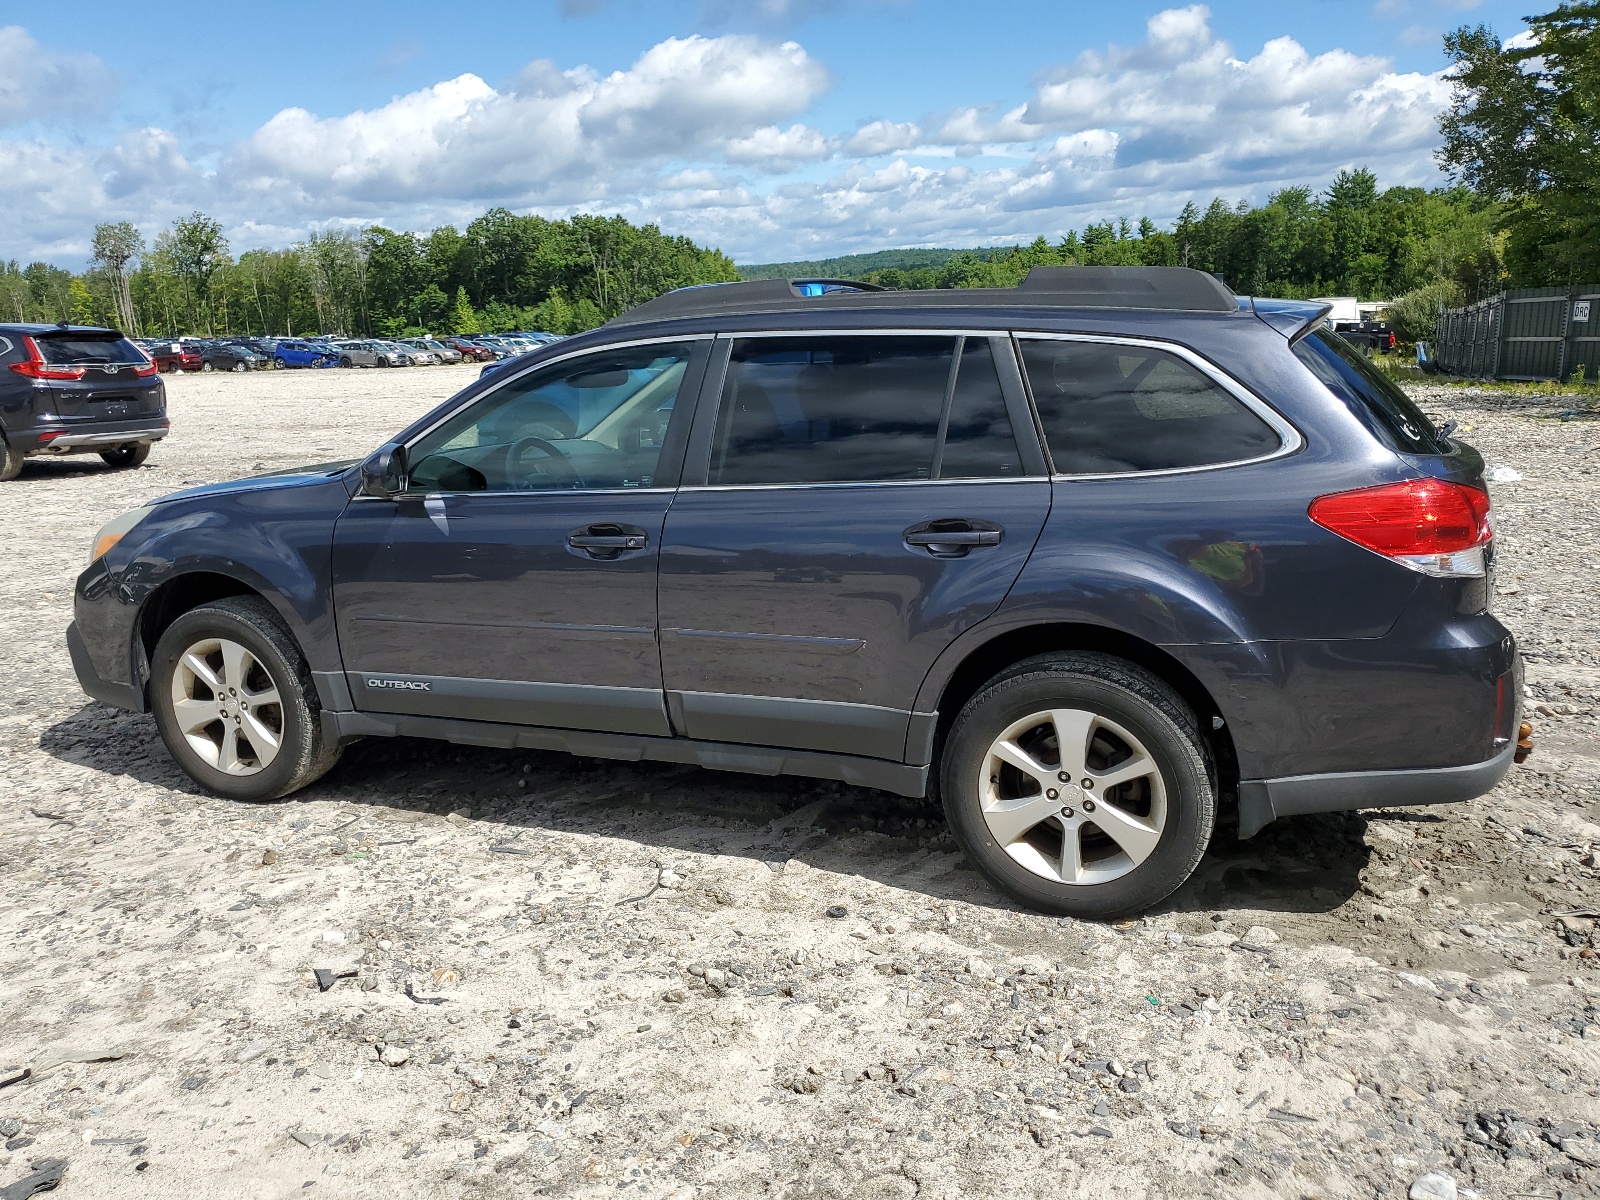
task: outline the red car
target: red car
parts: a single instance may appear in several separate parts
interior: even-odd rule
[[[489,361],[495,359],[496,355],[485,347],[477,345],[465,339],[445,336],[434,339],[460,352],[464,361]]]
[[[203,361],[202,355],[198,347],[180,342],[149,342],[142,345],[161,373],[176,371],[198,371],[202,369]]]

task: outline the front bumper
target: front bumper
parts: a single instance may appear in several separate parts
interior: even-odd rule
[[[135,712],[147,711],[144,689],[133,684],[112,682],[105,679],[95,665],[75,621],[67,627],[66,639],[71,661],[82,690],[92,698],[117,708]]]
[[[1497,786],[1510,770],[1518,748],[1513,741],[1486,761],[1463,766],[1408,770],[1345,772],[1243,781],[1239,784],[1239,838],[1248,838],[1277,818],[1294,815],[1459,802],[1479,797]]]

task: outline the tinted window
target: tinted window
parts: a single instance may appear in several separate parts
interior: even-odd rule
[[[507,381],[419,440],[410,450],[414,491],[528,491],[652,486],[663,443],[694,343],[619,348],[566,361]]]
[[[1280,440],[1268,425],[1215,382],[1183,360],[1165,351],[1141,347],[1025,338],[1021,343],[1025,367],[1057,473],[1104,474],[1194,467],[1257,458],[1279,448]]]
[[[723,389],[709,475],[711,484],[740,485],[931,479],[940,420],[949,383],[955,341],[952,337],[883,336],[742,339],[735,341]]]
[[[1016,441],[988,339],[967,337],[964,341],[937,478],[993,478],[1021,476],[1022,472]]]
[[[144,363],[144,356],[131,342],[123,338],[99,338],[79,336],[59,336],[35,335],[34,340],[45,363],[64,365],[108,363]]]
[[[1310,333],[1295,344],[1294,353],[1325,386],[1360,415],[1365,415],[1393,448],[1412,453],[1437,454],[1448,452],[1430,421],[1400,387],[1340,336],[1324,328]]]

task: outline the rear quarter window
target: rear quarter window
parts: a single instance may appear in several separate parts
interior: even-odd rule
[[[1079,475],[1112,474],[1195,468],[1257,459],[1277,451],[1283,442],[1269,424],[1214,380],[1174,353],[1149,347],[1024,337],[1021,341],[1024,366],[1057,473]]]
[[[1325,326],[1312,331],[1293,345],[1296,357],[1332,392],[1393,449],[1406,453],[1433,455],[1449,453],[1449,449],[1427,416],[1400,387],[1343,338]]]

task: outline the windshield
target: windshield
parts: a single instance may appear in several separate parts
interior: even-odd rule
[[[132,342],[120,337],[95,337],[91,335],[54,336],[46,335],[35,335],[34,340],[44,361],[53,365],[78,365],[108,363],[129,364],[143,364],[147,359]]]
[[[1324,324],[1295,343],[1294,353],[1326,387],[1372,425],[1396,449],[1406,453],[1443,454],[1450,450],[1425,414],[1406,393],[1363,354]]]

